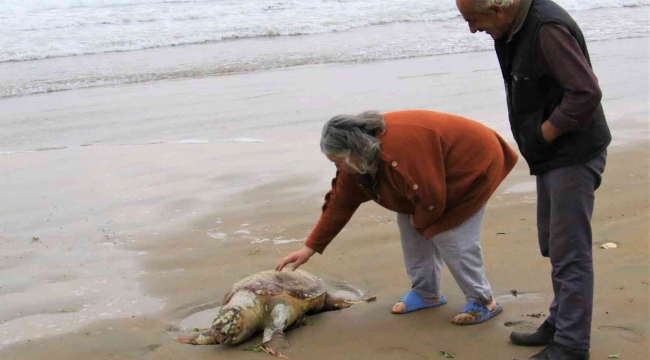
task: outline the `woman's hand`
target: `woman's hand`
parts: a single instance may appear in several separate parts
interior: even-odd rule
[[[297,269],[301,265],[307,262],[311,256],[316,252],[305,245],[301,250],[291,253],[282,259],[278,265],[276,266],[275,270],[280,271],[288,264],[293,263],[291,270],[293,271]]]

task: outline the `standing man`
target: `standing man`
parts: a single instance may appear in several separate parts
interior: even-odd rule
[[[542,255],[551,259],[554,296],[549,316],[536,332],[530,333],[513,332],[510,337],[514,344],[528,346],[549,345],[530,360],[576,360],[589,359],[589,354],[594,282],[592,252],[592,237],[590,221],[594,203],[594,193],[600,184],[605,165],[606,153],[611,137],[600,101],[602,96],[597,80],[592,70],[584,37],[579,27],[566,11],[550,0],[457,0],[456,4],[472,33],[485,32],[495,40],[495,47],[505,84],[511,130],[520,150],[537,182],[537,216],[538,238]]]

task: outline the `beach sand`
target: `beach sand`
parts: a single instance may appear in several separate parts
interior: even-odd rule
[[[210,314],[233,283],[247,275],[274,267],[284,255],[299,248],[318,218],[334,169],[317,148],[321,125],[334,114],[421,108],[459,114],[485,122],[512,142],[499,70],[492,51],[373,63],[308,67],[201,79],[71,91],[0,100],[2,143],[0,163],[3,179],[0,194],[0,359],[261,359],[269,356],[244,350],[260,343],[259,337],[237,347],[180,345],[165,330],[170,326],[187,325],[190,314],[199,328],[211,322]],[[410,287],[403,264],[394,214],[370,203],[364,205],[322,255],[317,255],[301,268],[328,280],[345,280],[377,295],[377,301],[311,317],[311,324],[288,332],[290,359],[438,359],[445,350],[459,359],[525,359],[539,349],[513,346],[507,338],[511,330],[534,329],[545,319],[552,296],[549,260],[540,256],[536,238],[534,180],[522,158],[488,204],[481,237],[488,279],[505,312],[484,324],[466,327],[453,326],[449,321],[466,302],[446,268],[443,275],[443,292],[450,302],[442,307],[396,317],[389,309]],[[596,281],[592,337],[592,360],[620,353],[621,360],[650,358],[649,140],[648,38],[591,43],[590,52],[604,94],[603,103],[614,138],[592,220]],[[617,242],[618,249],[604,250],[597,246],[606,242]]]

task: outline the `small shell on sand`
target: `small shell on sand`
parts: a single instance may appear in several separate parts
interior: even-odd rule
[[[610,242],[600,245],[601,250],[602,249],[615,249],[617,248],[617,244],[613,243],[614,242]]]

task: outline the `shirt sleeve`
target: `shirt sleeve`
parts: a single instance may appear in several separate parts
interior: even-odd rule
[[[548,75],[557,81],[564,90],[564,96],[561,103],[550,115],[549,120],[555,127],[567,131],[578,131],[586,128],[592,120],[593,116],[601,101],[602,95],[597,79],[576,40],[565,26],[557,23],[550,23],[542,26],[540,30],[540,54],[542,65]]]
[[[353,180],[347,173],[341,172],[337,172],[336,176],[332,181],[332,189],[326,194],[320,218],[316,225],[305,242],[305,246],[310,248],[317,252],[322,254],[327,246],[339,233],[349,221],[360,205],[370,199],[359,190]]]

